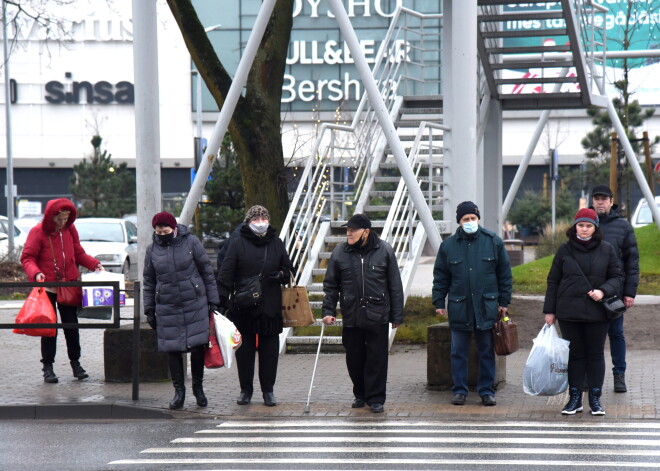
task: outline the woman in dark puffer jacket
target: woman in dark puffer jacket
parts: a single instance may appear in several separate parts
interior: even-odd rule
[[[283,284],[288,283],[293,267],[283,243],[269,223],[270,218],[267,210],[264,206],[255,205],[246,212],[245,223],[240,229],[240,236],[231,242],[218,273],[218,286],[221,299],[221,306],[229,308],[228,315],[242,335],[242,345],[236,352],[237,366],[241,391],[237,403],[241,405],[250,404],[253,392],[253,381],[255,365],[255,352],[259,353],[259,379],[265,405],[275,407],[276,401],[273,391],[276,378],[279,353],[279,335],[283,329],[283,321],[281,313],[282,299],[281,289]],[[262,301],[259,305],[248,308],[239,308],[230,298],[242,281],[260,274],[264,275],[261,281]]]
[[[183,408],[185,396],[183,352],[191,352],[192,391],[199,407],[207,407],[207,400],[202,387],[204,368],[204,348],[209,340],[209,316],[219,303],[217,288],[208,256],[200,240],[189,232],[186,226],[177,225],[174,215],[162,211],[153,217],[152,224],[154,228],[153,242],[146,250],[143,276],[144,282],[144,307],[148,322],[157,332],[159,351],[168,353],[169,367],[175,391],[175,395],[169,406],[171,410]]]
[[[604,346],[607,335],[609,324],[605,309],[600,300],[619,293],[623,277],[620,263],[613,246],[603,240],[596,212],[590,209],[583,208],[577,212],[573,225],[566,231],[569,241],[561,245],[554,258],[547,280],[547,288],[543,310],[546,323],[550,325],[558,320],[563,337],[570,341],[568,371],[570,399],[562,410],[562,414],[571,415],[582,411],[582,384],[586,374],[589,386],[589,403],[592,415],[604,415],[605,411],[600,403],[600,399],[605,370]]]

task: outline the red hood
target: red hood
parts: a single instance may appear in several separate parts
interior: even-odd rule
[[[56,226],[53,220],[56,215],[63,211],[69,211],[70,215],[65,226],[67,228],[73,224],[76,218],[77,212],[74,204],[69,200],[65,198],[58,198],[60,199],[51,200],[47,203],[42,222],[42,228],[45,233],[50,234],[56,231]]]

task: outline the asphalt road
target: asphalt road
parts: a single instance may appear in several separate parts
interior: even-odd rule
[[[3,471],[42,470],[91,471],[230,470],[486,470],[491,471],[660,469],[660,424],[650,421],[642,423],[609,421],[584,414],[560,422],[476,420],[459,421],[328,418],[126,421],[100,422],[49,422],[37,421],[0,423],[0,467]]]

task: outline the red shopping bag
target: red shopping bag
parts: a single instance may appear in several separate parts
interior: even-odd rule
[[[44,288],[33,288],[24,304],[20,310],[15,320],[15,324],[27,324],[56,323],[57,319],[54,309]],[[31,336],[52,337],[56,337],[56,329],[22,329],[18,328],[13,330],[14,333]]]
[[[209,369],[220,368],[224,366],[224,362],[216,334],[213,315],[210,318],[210,327],[209,342],[204,352],[204,361],[205,367]]]

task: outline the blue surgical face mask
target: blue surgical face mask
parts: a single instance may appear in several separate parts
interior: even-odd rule
[[[269,224],[270,223],[250,223],[249,226],[252,231],[257,235],[265,234],[268,228]]]
[[[463,230],[468,234],[472,234],[476,232],[477,232],[479,226],[477,221],[467,221],[469,222],[464,222],[462,225]]]

